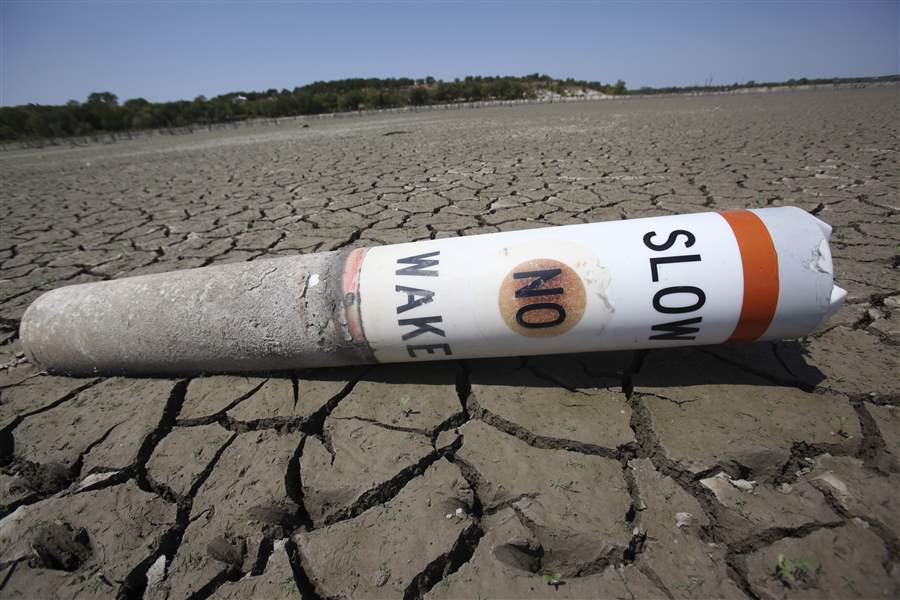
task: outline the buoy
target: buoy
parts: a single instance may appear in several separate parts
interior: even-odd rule
[[[256,372],[383,362],[403,362],[714,344],[800,337],[812,331],[841,305],[847,292],[833,284],[829,225],[797,207],[780,207],[680,215],[566,226],[425,241],[216,266],[58,288],[39,297],[22,317],[20,336],[29,360],[50,372],[67,374],[168,375],[234,372]]]

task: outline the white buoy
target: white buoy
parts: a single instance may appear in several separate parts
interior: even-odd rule
[[[798,337],[809,333],[840,306],[847,292],[833,284],[829,225],[798,208],[784,207],[648,218],[442,239],[211,267],[59,288],[36,299],[21,323],[22,343],[31,360],[52,372],[75,374],[182,374],[272,370],[356,364],[648,348]]]

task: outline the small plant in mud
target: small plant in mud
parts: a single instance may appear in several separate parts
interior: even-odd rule
[[[100,572],[95,577],[91,578],[89,585],[90,591],[96,595],[100,595],[104,592],[108,592],[111,586],[102,575]]]
[[[560,479],[556,478],[558,479],[551,480],[550,484],[551,488],[563,491],[564,492],[578,492],[574,489],[573,484],[575,482],[564,482]]]
[[[801,559],[793,560],[786,558],[784,554],[778,554],[774,574],[786,587],[795,588],[810,583],[814,574],[814,570],[811,563]]]
[[[842,575],[841,578],[844,583],[844,587],[848,589],[852,593],[855,595],[858,595],[858,592],[856,588],[855,582],[852,578],[845,576],[847,575]]]
[[[561,573],[557,572],[550,573],[544,573],[544,579],[547,585],[553,586],[556,589],[558,589],[560,585],[564,584]]]
[[[408,418],[412,414],[412,410],[409,406],[409,399],[406,395],[400,399],[399,404],[400,410],[404,417]]]
[[[850,436],[849,432],[847,428],[849,421],[848,417],[838,417],[838,422],[839,426],[836,432],[832,432],[832,435],[837,435],[844,438],[849,438]]]
[[[296,583],[292,575],[285,577],[282,581],[282,588],[286,590],[291,590],[296,587]]]

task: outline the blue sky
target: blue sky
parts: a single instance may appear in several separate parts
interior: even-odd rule
[[[537,71],[560,77],[606,81],[625,80],[629,87],[701,84],[711,75],[714,83],[795,78],[892,74],[900,71],[900,1],[871,2],[419,2],[232,2],[222,1],[114,2],[74,1],[60,2],[0,0],[0,104],[61,103],[69,99],[83,100],[92,91],[111,91],[123,99],[138,97],[158,101],[216,95],[227,91],[293,87],[317,80],[352,77],[427,76],[448,79],[469,74],[525,74]]]

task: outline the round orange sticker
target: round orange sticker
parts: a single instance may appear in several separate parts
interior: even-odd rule
[[[580,277],[571,267],[555,259],[539,258],[526,261],[513,268],[504,278],[499,290],[499,307],[502,318],[513,331],[527,337],[547,337],[562,334],[574,327],[582,318],[586,304],[586,293]]]

